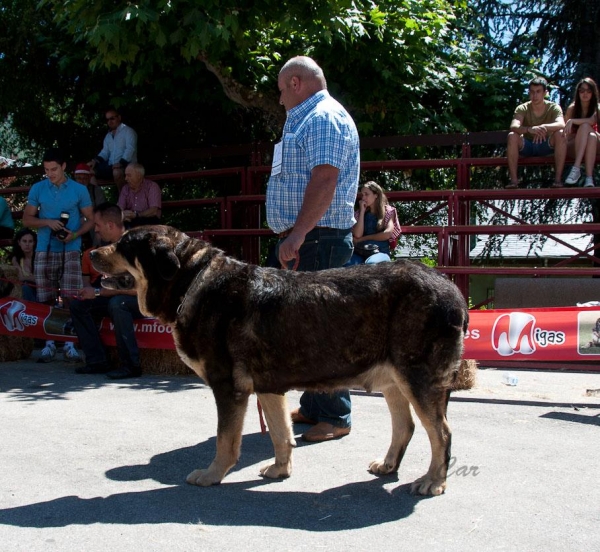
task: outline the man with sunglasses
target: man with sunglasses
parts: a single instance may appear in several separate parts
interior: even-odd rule
[[[120,114],[115,108],[109,108],[105,114],[106,120],[109,130],[104,140],[102,151],[88,163],[94,172],[96,178],[106,180],[115,180],[119,193],[125,184],[124,170],[128,164],[137,161],[137,133],[130,127],[122,123],[122,119]]]

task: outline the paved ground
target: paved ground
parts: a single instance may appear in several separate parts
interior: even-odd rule
[[[453,430],[453,466],[446,495],[434,498],[417,498],[408,493],[410,482],[426,471],[430,453],[425,433],[419,424],[398,475],[379,478],[365,471],[369,461],[384,454],[389,440],[389,417],[381,396],[354,394],[354,425],[351,435],[339,441],[315,445],[298,443],[293,477],[276,483],[259,478],[259,467],[272,456],[270,440],[261,434],[254,398],[246,422],[241,462],[219,487],[199,488],[184,484],[186,473],[211,461],[215,444],[216,412],[211,393],[197,378],[145,376],[135,381],[111,383],[102,376],[75,376],[72,367],[59,362],[44,366],[29,361],[0,364],[0,550],[35,552],[39,550],[135,551],[190,550],[230,551],[443,550],[598,550],[598,440],[600,429],[600,397],[586,397],[586,389],[600,389],[600,374],[518,371],[519,385],[509,388],[502,383],[503,370],[480,370],[476,389],[456,393],[449,404],[449,420]],[[289,405],[296,406],[299,395],[292,392]]]

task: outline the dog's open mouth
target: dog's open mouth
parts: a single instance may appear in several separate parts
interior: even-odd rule
[[[110,276],[104,275],[101,281],[101,286],[107,289],[118,290],[130,290],[135,288],[135,280],[133,276],[127,272],[117,274]]]

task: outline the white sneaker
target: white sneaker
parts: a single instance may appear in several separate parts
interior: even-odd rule
[[[566,180],[565,179],[565,183],[569,185],[573,185],[577,183],[579,180],[581,172],[580,167],[577,167],[573,166]]]
[[[595,187],[593,177],[589,176],[587,178],[586,176],[584,187]]]
[[[63,349],[64,362],[81,362],[81,356],[73,345],[69,347],[65,346]]]
[[[37,362],[42,363],[48,363],[53,361],[56,353],[56,348],[54,344],[49,344],[42,349],[41,354]]]

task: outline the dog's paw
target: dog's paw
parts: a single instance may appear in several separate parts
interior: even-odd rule
[[[187,476],[186,481],[189,484],[199,486],[209,486],[219,484],[223,478],[215,476],[214,472],[209,469],[197,469],[192,472]]]
[[[425,475],[412,483],[411,488],[411,494],[416,495],[426,495],[437,496],[443,494],[446,488],[446,479],[434,478],[428,475]]]
[[[379,459],[372,462],[369,466],[368,471],[376,475],[386,475],[394,472],[398,469],[393,465],[386,463],[385,460]]]
[[[265,466],[260,469],[260,475],[264,477],[273,479],[282,478],[288,478],[291,474],[291,464],[280,464],[274,463],[269,465]]]

